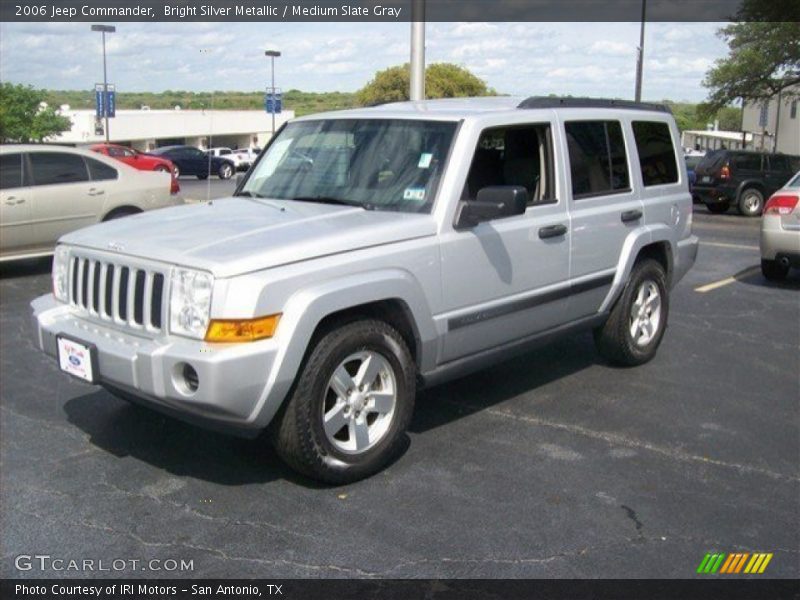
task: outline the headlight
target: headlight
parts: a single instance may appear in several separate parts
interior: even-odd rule
[[[213,277],[207,273],[187,269],[175,268],[171,274],[170,311],[170,329],[171,333],[198,339],[204,339],[209,323],[213,283]]]
[[[68,302],[69,278],[69,249],[62,245],[58,245],[55,250],[53,259],[52,274],[53,294],[56,299],[62,302]]]

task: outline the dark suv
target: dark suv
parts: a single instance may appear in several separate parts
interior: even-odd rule
[[[716,150],[708,153],[695,168],[696,178],[692,193],[699,197],[712,213],[724,213],[733,203],[742,215],[749,216],[761,215],[766,198],[786,183],[800,167],[800,157],[781,154],[769,154],[750,151]]]

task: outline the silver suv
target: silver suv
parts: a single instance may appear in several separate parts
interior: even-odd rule
[[[404,103],[299,118],[282,127],[231,197],[94,226],[63,237],[54,257],[53,292],[32,303],[38,346],[71,375],[182,418],[253,436],[266,429],[281,456],[298,471],[332,484],[352,481],[378,472],[402,450],[418,387],[438,384],[525,351],[557,335],[592,328],[600,354],[617,365],[638,365],[653,358],[667,326],[670,290],[696,261],[697,238],[691,234],[692,206],[675,122],[665,107],[603,100],[505,97]]]

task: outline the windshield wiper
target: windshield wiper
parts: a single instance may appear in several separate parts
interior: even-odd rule
[[[313,202],[327,204],[342,205],[363,208],[369,211],[370,207],[359,203],[339,198],[327,196],[302,196],[300,197],[294,197],[290,200],[305,202]]]
[[[266,197],[259,194],[257,192],[245,191],[241,191],[233,196],[240,197],[262,198]]]

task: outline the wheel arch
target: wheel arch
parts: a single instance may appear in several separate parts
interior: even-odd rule
[[[116,206],[110,210],[105,213],[101,220],[103,222],[107,221],[116,217],[121,214],[130,215],[137,214],[145,211],[140,207],[132,204],[127,204],[120,206]]]
[[[763,182],[757,179],[747,179],[742,181],[737,188],[735,200],[737,204],[741,199],[742,195],[747,189],[754,188],[761,192],[764,197],[765,202],[766,200],[766,189]]]

